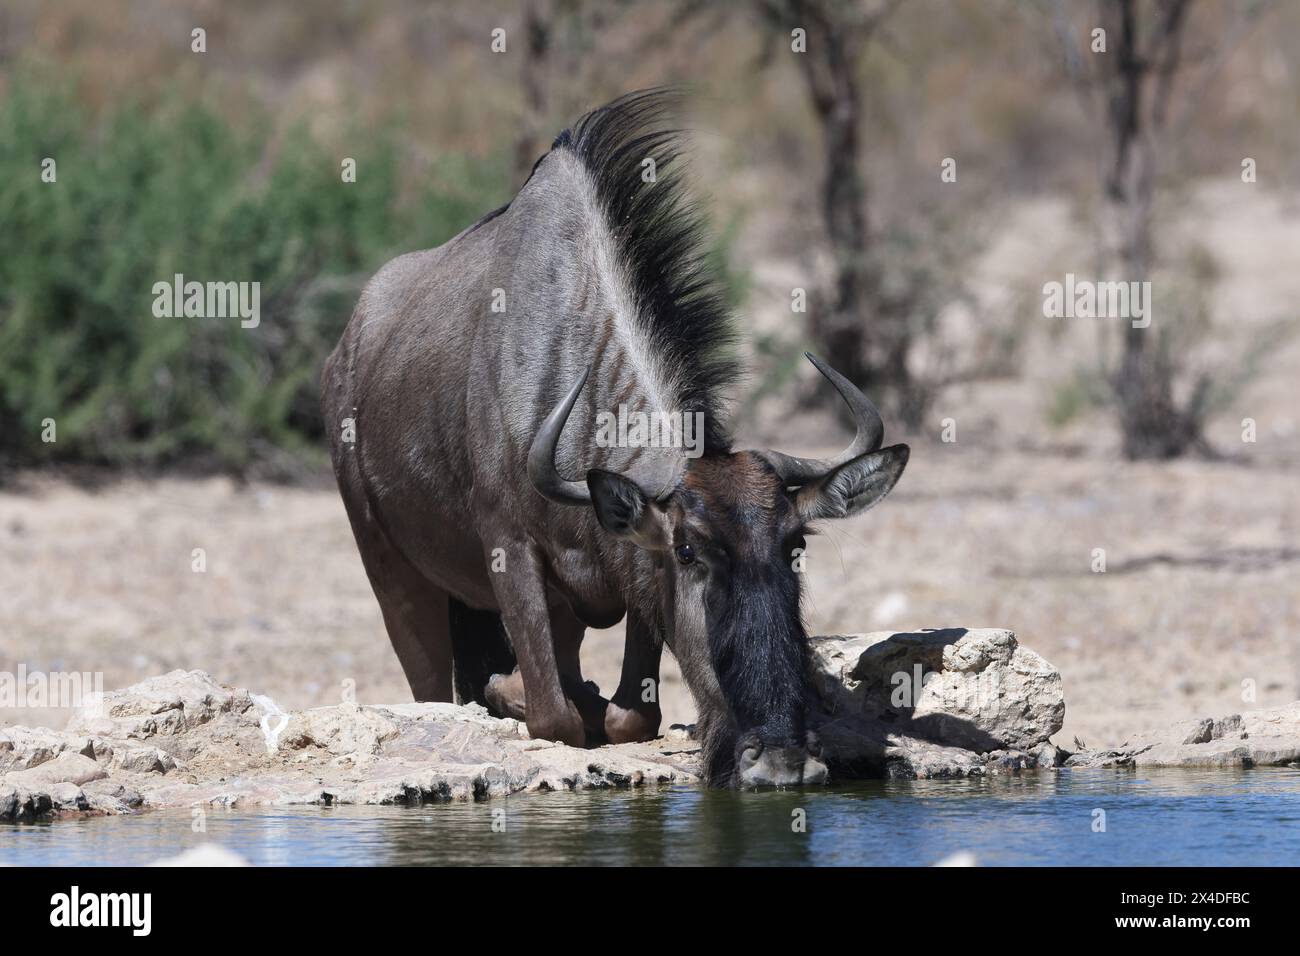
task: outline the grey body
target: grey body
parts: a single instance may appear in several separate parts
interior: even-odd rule
[[[601,534],[594,512],[551,504],[527,483],[526,460],[537,427],[584,368],[592,366],[590,381],[556,452],[561,472],[582,477],[590,468],[670,473],[682,467],[675,453],[652,449],[600,448],[593,442],[597,410],[619,406],[672,411],[670,383],[654,381],[655,364],[631,353],[639,338],[590,178],[576,156],[550,152],[506,210],[435,249],[402,256],[385,265],[367,286],[340,343],[325,365],[322,400],[339,482],[357,536],[440,591],[473,608],[502,612],[502,592],[535,591],[543,577],[547,607],[586,626],[608,627],[622,619],[630,601],[654,579],[649,556],[632,544]],[[418,698],[450,699],[449,639],[438,627],[443,614],[434,606],[432,620],[399,627],[398,652]],[[394,589],[388,580],[376,581],[378,556],[366,562],[377,592]],[[355,442],[342,442],[344,419],[355,421]],[[540,720],[539,733],[554,729]]]
[[[700,294],[701,256],[669,183],[640,183],[641,156],[665,148],[667,136],[642,129],[659,111],[658,93],[631,95],[587,116],[544,157],[512,203],[436,249],[404,255],[386,264],[369,283],[322,377],[322,410],[340,490],[389,635],[417,700],[480,700],[497,713],[526,720],[531,735],[574,744],[647,739],[657,734],[659,658],[664,643],[674,651],[697,706],[710,780],[746,784],[815,782],[826,778],[814,738],[805,731],[807,640],[799,613],[801,582],[791,559],[809,522],[862,512],[892,489],[907,462],[907,446],[880,447],[884,428],[873,406],[852,384],[813,358],[852,409],[859,431],[852,445],[833,460],[812,461],[769,451],[733,451],[718,418],[718,386],[731,372],[703,357],[727,332],[718,297]],[[645,413],[707,412],[712,430],[702,458],[672,448],[601,446],[596,417],[622,407]],[[627,634],[620,685],[608,701],[582,679],[577,652],[587,627],[609,627],[625,617]]]

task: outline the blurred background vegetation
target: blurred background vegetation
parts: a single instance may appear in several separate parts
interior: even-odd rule
[[[740,416],[760,428],[763,403],[815,402],[794,384],[803,348],[822,350],[911,430],[935,430],[939,407],[972,384],[1029,376],[1038,335],[1050,350],[1055,332],[1041,314],[1041,284],[1065,273],[1162,278],[1160,335],[1134,336],[1118,322],[1054,373],[1037,418],[1054,429],[1091,414],[1108,416],[1128,457],[1170,457],[1206,449],[1205,420],[1230,401],[1294,326],[1284,313],[1215,343],[1214,257],[1166,224],[1200,180],[1239,183],[1242,156],[1252,156],[1276,193],[1294,193],[1300,174],[1300,5],[1200,0],[967,0],[683,0],[649,5],[613,0],[293,3],[0,0],[0,467],[64,462],[139,468],[179,464],[285,477],[321,467],[316,379],[369,273],[393,254],[442,242],[509,197],[553,136],[583,111],[636,87],[681,83],[693,91],[694,181],[709,201],[716,253],[740,313],[753,369]],[[1083,239],[1054,272],[1003,277],[991,291],[981,263],[1010,213],[1047,197],[1066,201],[1068,230]],[[230,320],[155,319],[152,286],[180,271],[187,279],[261,282],[261,325],[249,330]],[[1091,29],[1107,28],[1109,52],[1091,52]],[[791,311],[792,289],[808,291],[807,312]],[[940,180],[944,159],[956,158],[957,183]],[[44,158],[57,161],[57,183],[41,181]],[[792,53],[792,30],[806,30],[806,53]],[[57,421],[57,443],[41,441],[46,418]],[[356,182],[341,180],[343,159],[356,160]],[[192,51],[193,29],[205,30],[206,52]],[[505,30],[506,51],[492,52],[495,28]]]

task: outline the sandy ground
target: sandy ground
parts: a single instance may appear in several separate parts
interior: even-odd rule
[[[1277,348],[1238,399],[1211,423],[1210,439],[1227,457],[1160,464],[1123,464],[1110,417],[1097,412],[1058,432],[1047,428],[1043,411],[1057,382],[1091,353],[1096,328],[1079,323],[1054,336],[1032,335],[1019,379],[952,388],[934,408],[932,433],[910,436],[914,456],[899,487],[881,507],[812,539],[808,558],[807,621],[817,633],[951,625],[1008,627],[1061,669],[1068,712],[1062,737],[1101,747],[1170,719],[1279,705],[1300,697],[1300,408],[1293,372],[1300,364],[1300,335]],[[360,563],[338,495],[326,479],[313,487],[237,484],[226,478],[124,479],[91,490],[53,476],[28,473],[0,490],[0,671],[101,671],[110,689],[174,668],[200,668],[294,708],[338,702],[349,686],[362,703],[410,698]],[[1220,188],[1202,190],[1187,206],[1225,273],[1217,293],[1222,329],[1206,343],[1210,357],[1234,355],[1251,329],[1295,310],[1300,284],[1292,256],[1300,244],[1300,213],[1282,204]],[[1063,204],[1036,203],[1017,210],[982,267],[987,287],[1004,290],[1085,269],[1069,252],[1072,232]],[[768,403],[746,444],[778,443],[793,454],[831,451],[846,438],[825,415]],[[585,669],[608,693],[616,685],[623,631],[588,632]],[[666,722],[690,720],[693,706],[670,661],[662,682]],[[0,708],[0,724],[62,724],[57,712]],[[1258,421],[1258,442],[1243,444],[1239,421],[1248,415]],[[956,421],[957,442],[940,441],[940,421]],[[779,277],[768,281],[771,302],[786,296]],[[756,269],[760,322],[766,272]],[[1105,549],[1106,571],[1094,572],[1094,549]],[[192,570],[195,548],[206,554],[206,572]],[[1022,321],[1041,323],[1030,305]]]

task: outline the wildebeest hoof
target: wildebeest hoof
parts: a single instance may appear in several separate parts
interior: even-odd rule
[[[616,744],[653,740],[657,736],[662,714],[658,708],[644,711],[624,708],[610,701],[605,711],[604,720],[605,733],[610,742]]]
[[[530,737],[534,739],[546,739],[564,743],[574,747],[583,748],[586,743],[586,732],[583,720],[576,708],[566,702],[568,709],[558,714],[539,715],[529,718],[526,722]]]
[[[519,720],[526,720],[526,701],[521,673],[517,669],[509,675],[496,674],[489,678],[484,693],[489,709],[494,715]]]

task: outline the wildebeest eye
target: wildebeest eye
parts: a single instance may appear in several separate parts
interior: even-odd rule
[[[676,557],[679,563],[685,566],[694,563],[696,556],[693,547],[689,544],[681,544],[674,549]]]

